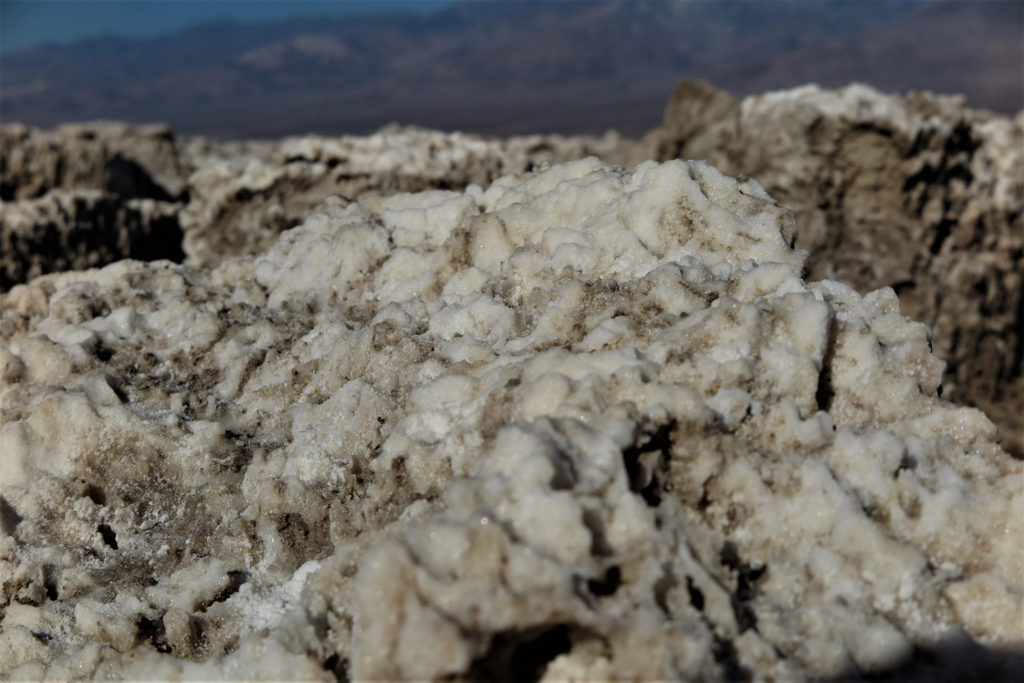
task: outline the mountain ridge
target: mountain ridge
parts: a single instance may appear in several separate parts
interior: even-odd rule
[[[261,24],[210,22],[155,39],[94,39],[3,56],[2,119],[46,127],[65,121],[104,118],[139,122],[162,120],[184,133],[232,137],[263,137],[306,132],[363,134],[392,121],[494,134],[537,132],[589,133],[614,128],[637,135],[658,124],[665,96],[679,77],[702,78],[739,95],[816,80],[829,87],[857,79],[887,89],[923,89],[966,93],[974,105],[1011,113],[1024,106],[1020,75],[1024,41],[1013,31],[1024,26],[1018,3],[954,3],[907,0],[892,3],[726,2],[608,2],[512,3],[459,3],[431,15],[391,14],[344,18],[297,18]]]

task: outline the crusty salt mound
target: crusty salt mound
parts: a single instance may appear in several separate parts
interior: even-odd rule
[[[650,159],[705,159],[728,174],[753,176],[782,204],[793,210],[800,228],[796,246],[809,252],[807,279],[838,279],[863,293],[890,285],[899,294],[903,313],[931,327],[936,354],[947,362],[943,397],[980,408],[998,425],[1002,446],[1018,458],[1024,456],[1024,116],[1011,118],[968,107],[964,97],[915,92],[905,96],[886,95],[861,84],[831,91],[809,86],[737,99],[706,84],[683,81],[671,97],[663,125],[637,142],[610,133],[600,138],[536,135],[499,139],[391,125],[370,136],[288,138],[280,141],[222,141],[176,137],[164,126],[134,126],[109,122],[65,125],[47,132],[16,124],[0,125],[0,291],[44,273],[97,267],[123,258],[183,260],[193,268],[213,268],[227,258],[264,253],[283,231],[302,223],[328,195],[351,197],[435,189],[460,190],[473,183],[486,186],[499,177],[593,155],[613,163],[631,164]],[[101,201],[87,199],[94,189],[105,193]],[[155,200],[140,212],[139,199]]]
[[[793,210],[800,228],[796,247],[807,249],[810,279],[835,278],[865,292],[888,285],[897,289],[906,314],[931,326],[937,355],[948,362],[944,397],[980,407],[1001,426],[1003,444],[1021,457],[1024,451],[1024,112],[1013,119],[968,107],[963,97],[913,93],[904,97],[884,94],[861,84],[831,91],[809,86],[752,96],[739,100],[704,83],[680,82],[666,111],[665,124],[648,136],[651,158],[704,158],[728,174],[751,174],[781,203]]]
[[[616,162],[636,159],[636,144],[610,132],[601,137],[532,135],[501,139],[391,125],[372,135],[329,138],[310,136],[273,141],[224,141],[199,138],[177,139],[165,125],[135,126],[113,121],[62,125],[48,132],[16,124],[0,125],[0,147],[5,151],[0,170],[0,292],[45,273],[102,266],[124,258],[185,260],[193,267],[214,267],[226,258],[264,252],[280,233],[303,222],[323,199],[335,194],[356,198],[364,195],[442,189],[462,189],[472,183],[485,185],[504,175],[594,155]]]
[[[189,266],[213,267],[230,257],[264,252],[283,230],[299,225],[321,201],[335,193],[349,198],[436,189],[461,190],[473,183],[486,185],[505,175],[594,155],[609,161],[622,161],[634,147],[611,132],[600,138],[533,135],[500,139],[390,125],[372,135],[331,138],[309,136],[244,147],[201,140],[188,141],[182,155],[192,160],[196,170],[189,180],[190,202],[181,215]]]
[[[938,398],[942,364],[930,353],[927,328],[903,316],[890,288],[862,296],[839,282],[804,283],[791,215],[752,180],[733,180],[700,161],[615,167],[588,159],[458,192],[434,191],[350,201],[336,197],[260,254],[226,261],[214,269],[127,260],[100,270],[45,276],[0,296],[0,514],[0,668],[10,678],[433,678],[804,678],[891,671],[950,638],[987,652],[1023,648],[1024,465],[998,448],[995,428],[982,413]],[[982,675],[1000,675],[1007,660],[994,658]]]

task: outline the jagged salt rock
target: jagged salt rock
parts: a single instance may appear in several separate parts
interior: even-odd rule
[[[1024,111],[1012,118],[968,107],[965,98],[914,91],[906,96],[888,95],[860,83],[832,90],[811,85],[736,99],[705,84],[682,81],[676,88],[662,126],[647,137],[654,158],[702,158],[729,174],[747,174],[757,179],[778,201],[793,210],[800,228],[797,247],[808,250],[809,278],[841,280],[863,292],[891,285],[897,290],[905,313],[933,329],[936,354],[948,362],[944,397],[981,408],[999,425],[1004,446],[1019,458],[1024,452],[1024,337],[1020,316],[1024,299]]]
[[[791,215],[752,180],[733,180],[701,162],[647,163],[628,169],[588,159],[457,191],[332,200],[260,254],[229,260],[214,269],[125,261],[98,270],[45,276],[0,296],[0,473],[3,534],[0,538],[0,665],[8,677],[400,677],[697,678],[842,676],[889,670],[943,639],[964,632],[989,647],[1022,647],[1024,465],[999,449],[993,424],[980,412],[938,398],[943,363],[929,352],[927,328],[903,316],[890,288],[863,295],[836,281],[805,283]]]

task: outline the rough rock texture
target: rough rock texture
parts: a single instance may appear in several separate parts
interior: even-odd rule
[[[124,258],[181,260],[183,255],[178,214],[181,210],[190,168],[183,163],[174,137],[166,125],[138,126],[112,122],[61,125],[52,131],[42,131],[19,124],[0,125],[0,292],[41,274],[104,265]]]
[[[78,270],[103,265],[125,258],[148,260],[164,258],[181,261],[184,256],[181,245],[183,236],[178,217],[181,204],[150,199],[128,199],[96,190],[76,190],[56,189],[39,198],[0,203],[0,291],[43,274],[68,270]]]
[[[164,126],[135,127],[112,123],[72,124],[44,133],[17,125],[1,126],[0,199],[37,197],[53,188],[102,189],[121,199],[122,206],[104,215],[134,217],[127,200],[135,197],[188,199],[178,209],[189,266],[211,268],[227,258],[261,253],[285,230],[301,223],[320,202],[334,194],[348,197],[430,189],[461,189],[471,183],[486,184],[499,177],[589,155],[614,163],[636,163],[650,157],[707,159],[727,173],[753,176],[797,215],[798,247],[810,251],[808,279],[837,278],[864,292],[890,285],[900,294],[905,313],[931,326],[937,355],[949,363],[943,389],[947,398],[982,408],[999,424],[1003,445],[1018,457],[1024,454],[1024,114],[1010,120],[966,107],[962,98],[915,93],[903,98],[883,95],[861,85],[828,92],[812,86],[738,100],[705,84],[682,82],[670,103],[664,125],[638,143],[611,134],[601,138],[526,136],[504,140],[391,126],[372,136],[251,141],[176,140]],[[8,226],[4,244],[19,245],[0,252],[0,290],[41,272],[98,265],[143,254],[119,248],[130,242],[96,237],[93,224],[103,222],[109,234],[133,233],[139,220],[68,222],[91,212],[66,212],[58,219],[30,204],[14,209],[0,204],[0,214],[40,215],[39,226],[19,219],[17,235]],[[148,249],[146,258],[182,259],[177,243],[155,242],[168,250]]]
[[[288,138],[275,144],[221,146],[203,141],[190,146],[186,157],[194,160],[197,170],[188,183],[192,199],[181,218],[186,237],[184,247],[192,266],[213,266],[226,258],[263,252],[282,231],[300,224],[321,201],[334,194],[354,198],[367,194],[388,194],[436,189],[460,190],[472,183],[487,184],[504,175],[593,155],[612,161],[635,160],[630,154],[635,145],[612,133],[600,138],[531,135],[504,139],[392,126],[370,136]]]
[[[668,107],[664,126],[646,139],[656,158],[701,158],[730,174],[747,174],[757,179],[777,200],[794,211],[799,228],[797,246],[810,251],[808,279],[837,278],[863,291],[892,285],[898,292],[906,314],[932,327],[936,353],[950,364],[944,385],[947,397],[983,408],[1000,426],[1003,440],[1014,453],[1024,454],[1024,115],[1011,119],[968,108],[963,98],[916,93],[904,97],[888,96],[861,85],[826,91],[813,86],[749,97],[741,102],[705,84],[682,82]]]
[[[1012,678],[1021,661],[995,651],[1023,648],[1024,466],[998,447],[994,425],[980,412],[937,397],[943,364],[930,353],[926,327],[903,316],[891,288],[862,296],[839,282],[804,283],[792,218],[752,180],[735,181],[699,162],[614,167],[589,159],[466,189],[329,201],[297,229],[284,232],[265,253],[226,261],[216,269],[126,261],[99,270],[44,276],[0,296],[0,606],[0,668],[11,678],[392,678],[730,679],[747,675],[784,680],[884,672],[931,656],[942,673]],[[948,643],[972,660],[941,662]]]
[[[0,147],[3,151],[0,169],[0,199],[5,201],[39,197],[53,189],[97,189],[128,198],[148,198],[167,201],[180,198],[184,190],[190,169],[183,165],[173,134],[165,125],[136,126],[118,122],[93,122],[61,125],[50,131],[43,131],[18,124],[0,125]]]
[[[0,180],[0,214],[19,217],[4,220],[12,249],[0,252],[0,291],[38,274],[103,265],[125,258],[181,260],[183,248],[192,266],[212,266],[227,258],[263,252],[282,231],[300,224],[322,200],[336,194],[348,197],[436,189],[462,189],[471,183],[487,184],[503,175],[593,155],[615,162],[640,161],[637,144],[610,133],[600,138],[535,135],[501,139],[392,126],[372,136],[328,138],[310,136],[279,141],[218,141],[196,138],[177,140],[166,127],[99,122],[64,125],[47,132],[16,124],[0,126],[3,165]],[[181,202],[175,209],[185,237],[161,252],[154,243],[145,255],[129,248],[123,236],[143,226],[138,241],[147,241],[150,230],[145,219],[137,220],[129,201],[138,198]],[[56,189],[69,191],[102,190],[120,205],[104,204],[102,220],[90,209],[53,212],[32,201]],[[95,223],[104,224],[104,234],[120,235],[117,241],[96,235]],[[51,235],[60,232],[59,252]],[[37,225],[24,219],[38,213]],[[160,219],[171,210],[161,204]],[[48,207],[54,200],[41,200]]]

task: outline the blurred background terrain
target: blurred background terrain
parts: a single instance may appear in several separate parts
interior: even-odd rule
[[[0,72],[0,118],[46,128],[65,121],[100,119],[168,123],[179,133],[231,138],[270,137],[311,132],[324,134],[367,133],[391,122],[498,135],[539,132],[577,134],[614,130],[636,136],[660,124],[667,95],[679,78],[702,78],[737,96],[812,82],[831,87],[859,81],[893,93],[919,89],[965,94],[972,106],[1012,114],[1024,107],[1024,1],[1011,0],[624,0],[320,2],[185,1],[181,2],[52,2],[3,0]]]

